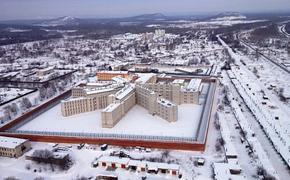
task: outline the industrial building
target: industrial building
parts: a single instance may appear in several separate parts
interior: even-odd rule
[[[129,76],[129,75],[128,71],[101,71],[97,72],[97,77],[99,81],[108,81],[113,80],[111,79],[117,76],[124,78],[128,78]]]

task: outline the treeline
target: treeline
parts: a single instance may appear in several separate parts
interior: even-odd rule
[[[43,40],[53,39],[57,38],[61,38],[63,37],[62,34],[56,31],[49,31],[41,30],[41,29],[28,26],[16,26],[4,25],[0,25],[0,46],[2,45],[6,45],[20,43],[36,41]],[[13,31],[14,28],[16,31]],[[20,30],[19,33],[17,30]],[[12,31],[10,30],[11,28],[12,30]]]

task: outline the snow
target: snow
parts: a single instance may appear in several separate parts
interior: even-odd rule
[[[101,87],[88,87],[84,89],[87,95],[106,92],[112,91],[123,86],[122,84],[112,84],[112,85]]]
[[[13,32],[17,33],[26,32],[33,31],[30,29],[23,29],[9,28],[4,29],[9,32],[15,33]]]
[[[261,164],[265,169],[268,173],[274,176],[278,179],[277,172],[272,164],[269,159],[261,144],[256,137],[254,131],[247,121],[240,108],[235,100],[233,100],[234,98],[230,92],[229,95],[229,99],[231,99],[231,105],[235,115],[240,125],[244,132],[246,132],[246,138],[252,147],[255,155],[258,157]]]
[[[195,22],[193,21],[189,23],[177,24],[170,24],[169,27],[187,28],[196,28],[200,27],[209,28],[218,28],[221,26],[231,26],[239,24],[249,24],[253,23],[264,22],[268,20],[255,20],[237,19],[231,19],[223,18],[219,18],[211,21],[203,21]]]
[[[222,137],[225,142],[224,146],[225,150],[225,152],[226,156],[234,156],[238,157],[238,155],[234,146],[232,142],[231,135],[229,128],[226,122],[228,119],[226,118],[228,117],[223,114],[219,114],[220,116],[220,120],[219,120],[221,128],[221,133]]]
[[[101,162],[117,163],[120,164],[128,164],[130,160],[129,158],[122,158],[111,156],[103,156],[99,158],[98,161]]]
[[[111,79],[117,83],[128,83],[129,81],[127,79],[117,76],[116,76]]]
[[[115,94],[116,98],[117,99],[121,100],[122,99],[125,97],[130,93],[134,91],[134,87],[132,85],[128,85],[126,86]]]
[[[245,178],[243,176],[239,175],[234,175],[230,173],[230,168],[232,168],[233,167],[238,168],[234,166],[227,163],[214,163],[213,166],[215,175],[215,179],[218,180],[225,180],[229,179],[240,180],[245,180]]]
[[[13,149],[25,142],[28,140],[24,139],[16,138],[8,137],[0,136],[0,148],[8,148]]]
[[[238,20],[245,19],[246,19],[246,16],[240,15],[238,16],[229,16],[221,17],[213,19],[210,20],[215,21],[230,21],[240,19]]]
[[[36,143],[32,142],[32,150],[21,157],[17,159],[4,157],[0,157],[0,179],[3,179],[9,176],[13,176],[20,179],[27,180],[33,179],[36,177],[43,177],[49,180],[66,180],[77,179],[77,177],[90,177],[94,178],[99,175],[113,175],[118,176],[118,179],[123,180],[129,180],[141,179],[142,176],[147,176],[147,179],[154,180],[175,180],[178,178],[171,175],[165,175],[161,173],[155,174],[131,172],[125,169],[118,168],[113,171],[108,171],[104,168],[100,167],[94,168],[92,164],[95,160],[104,156],[109,156],[113,152],[122,151],[131,156],[140,159],[147,159],[143,161],[149,163],[148,159],[161,157],[163,151],[155,150],[149,153],[145,152],[137,152],[131,148],[124,149],[119,147],[109,146],[109,149],[105,151],[101,151],[98,145],[88,145],[89,148],[77,149],[77,144],[60,144],[60,146],[68,147],[68,150],[63,152],[70,154],[74,161],[74,165],[67,171],[56,169],[52,171],[49,165],[39,164],[25,159],[25,156],[34,150],[43,149],[52,150],[53,143]],[[167,159],[175,162],[170,164],[176,166],[167,165],[171,168],[176,168],[180,163],[180,171],[183,175],[182,179],[191,179],[194,175],[200,179],[204,180],[210,179],[211,174],[210,167],[210,163],[206,164],[202,167],[195,167],[194,171],[189,171],[189,169],[193,169],[192,165],[193,161],[189,161],[188,157],[199,156],[199,152],[194,153],[186,151],[172,151]],[[139,163],[131,160],[128,163],[132,162],[134,164]],[[30,164],[31,170],[25,167]],[[139,165],[144,165],[144,162]],[[160,167],[161,164],[157,163]],[[114,159],[118,159],[116,156]],[[35,169],[38,172],[34,172]],[[161,163],[166,164],[168,163]]]
[[[116,108],[120,106],[120,103],[113,103],[109,105],[101,112],[111,112],[116,109]]]
[[[101,110],[94,111],[68,117],[63,117],[61,114],[61,108],[59,103],[58,105],[50,109],[26,124],[25,124],[16,130],[47,132],[75,132],[98,133],[128,134],[131,135],[145,135],[164,136],[187,137],[193,137],[197,130],[202,110],[202,105],[186,104],[178,106],[178,121],[170,123],[167,121],[157,116],[150,115],[147,110],[136,104],[120,121],[115,127],[110,129],[102,128],[101,115]]]
[[[163,98],[158,98],[157,102],[160,104],[162,104],[162,105],[167,107],[176,106],[175,104],[168,100]]]
[[[143,74],[138,74],[139,78],[134,82],[138,83],[143,84],[147,82],[154,76],[157,76],[153,73],[147,73]]]
[[[18,96],[23,95],[27,93],[32,91],[31,89],[27,89],[13,88],[0,88],[0,103],[11,100],[12,99],[17,97]]]
[[[186,88],[187,91],[194,91],[194,92],[199,90],[199,88],[201,84],[201,79],[191,79],[189,83]]]
[[[289,167],[290,159],[290,155],[289,150],[290,146],[288,129],[289,125],[287,122],[287,112],[284,112],[279,109],[274,109],[269,107],[265,107],[262,103],[262,97],[265,95],[261,93],[262,89],[266,95],[266,96],[270,97],[270,101],[272,95],[267,93],[267,89],[261,84],[249,70],[240,63],[241,56],[233,52],[225,42],[219,38],[219,40],[222,44],[222,45],[228,49],[228,51],[232,58],[234,58],[239,66],[239,68],[232,66],[232,73],[237,79],[230,79],[234,85],[242,98],[263,128],[267,136],[272,142],[274,147],[277,151],[283,158]],[[260,157],[261,161],[266,168],[271,169],[271,163],[267,160],[263,160],[266,156],[263,152],[261,146],[254,146],[255,150],[256,150]],[[269,170],[275,177],[276,172],[273,170]],[[278,114],[279,119],[278,121],[273,117]],[[273,101],[270,102],[273,104]],[[255,144],[255,142],[252,143]]]

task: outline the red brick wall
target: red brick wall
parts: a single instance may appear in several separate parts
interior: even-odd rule
[[[46,108],[53,103],[62,99],[67,96],[71,93],[71,90],[69,90],[52,99],[31,110],[30,111],[25,113],[21,116],[11,121],[5,125],[0,128],[0,132],[5,131],[11,128],[21,122],[33,115],[37,113],[40,110]]]
[[[29,139],[32,141],[46,142],[61,143],[70,143],[77,144],[81,143],[94,144],[106,144],[120,146],[139,146],[151,148],[170,149],[182,150],[199,151],[204,151],[205,149],[205,144],[195,143],[172,142],[152,141],[129,140],[119,139],[110,139],[90,138],[72,137],[54,136],[38,135],[18,134],[14,134],[8,133],[2,132],[4,133],[0,133],[0,135],[20,138]]]

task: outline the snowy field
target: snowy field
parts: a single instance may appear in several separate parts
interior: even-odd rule
[[[198,124],[201,114],[202,109],[202,105],[186,104],[178,106],[178,121],[171,123],[157,116],[153,116],[149,114],[147,110],[138,105],[134,106],[120,121],[114,128],[109,129],[101,127],[101,110],[94,111],[76,115],[68,117],[63,117],[61,113],[61,106],[59,103],[58,105],[47,111],[21,127],[17,130],[39,131],[70,132],[101,133],[129,134],[130,135],[145,135],[164,136],[187,137],[193,137],[198,128]]]

